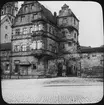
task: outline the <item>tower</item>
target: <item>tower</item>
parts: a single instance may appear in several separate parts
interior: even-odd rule
[[[1,10],[1,16],[6,15],[16,16],[16,15],[18,11],[18,2],[6,2],[8,3],[4,4]]]
[[[71,10],[70,8],[69,10],[69,6],[68,6],[65,4],[64,4],[59,12],[59,15],[57,19],[58,27],[62,28],[61,29],[62,35],[63,33],[62,39],[61,46],[63,46],[63,50],[66,52],[72,53],[76,53],[77,51],[78,39],[79,25],[79,21],[72,11]]]
[[[71,10],[68,5],[64,4],[61,8],[61,10],[59,12],[59,16],[57,18],[57,24],[58,26],[61,30],[62,35],[59,48],[61,53],[61,56],[65,58],[66,61],[68,61],[68,67],[69,65],[71,69],[72,67],[72,70],[68,71],[71,75],[71,72],[69,71],[73,71],[73,73],[76,67],[75,68],[76,63],[75,65],[76,61],[76,57],[75,57],[77,53],[78,42],[79,26],[79,21],[72,11]]]

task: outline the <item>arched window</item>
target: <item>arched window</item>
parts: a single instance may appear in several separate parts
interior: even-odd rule
[[[32,41],[34,42],[30,45],[31,49],[36,49],[36,41]]]
[[[33,11],[34,9],[34,5],[32,3],[31,8]]]
[[[27,14],[28,10],[28,7],[26,5],[25,7],[25,11]]]

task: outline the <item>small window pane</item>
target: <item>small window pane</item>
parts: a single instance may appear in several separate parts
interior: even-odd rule
[[[41,49],[42,47],[42,41],[38,40],[37,43],[37,49]]]
[[[38,26],[36,24],[34,27],[34,31],[38,31]]]
[[[23,34],[27,34],[27,28],[24,28],[23,30]]]
[[[43,25],[41,24],[39,24],[39,30],[43,30]]]

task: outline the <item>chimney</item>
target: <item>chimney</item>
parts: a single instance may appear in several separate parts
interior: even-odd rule
[[[57,14],[58,13],[54,12],[54,16],[56,19],[57,15]]]

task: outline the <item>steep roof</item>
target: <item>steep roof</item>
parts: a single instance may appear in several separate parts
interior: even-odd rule
[[[7,15],[4,15],[0,17],[2,18],[0,20],[1,20]]]
[[[42,10],[44,15],[45,15],[48,20],[54,24],[56,24],[56,20],[52,13],[51,12],[51,11],[46,8],[42,5],[41,6]]]
[[[2,43],[4,44],[0,44],[0,51],[9,50],[11,50],[12,45],[10,44],[12,43]]]

